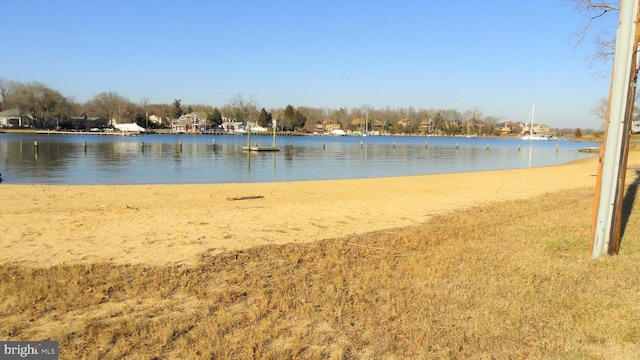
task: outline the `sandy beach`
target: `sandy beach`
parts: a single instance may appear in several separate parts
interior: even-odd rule
[[[208,252],[215,253],[252,247],[264,244],[303,243],[384,229],[396,228],[428,221],[431,216],[499,201],[529,198],[559,190],[595,186],[598,159],[590,158],[559,166],[499,171],[369,179],[272,183],[190,185],[76,186],[21,185],[0,185],[0,225],[0,262],[14,262],[37,267],[63,263],[101,262],[162,265],[169,263],[194,264],[201,253]],[[629,159],[629,182],[637,165],[636,155]]]

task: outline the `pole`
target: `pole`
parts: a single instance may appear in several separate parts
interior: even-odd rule
[[[592,253],[591,258],[595,259],[605,253],[615,254],[619,245],[620,227],[622,205],[628,148],[630,123],[632,116],[635,91],[635,78],[636,72],[635,51],[639,38],[636,29],[636,23],[638,19],[638,0],[621,0],[619,23],[616,39],[616,47],[614,55],[614,61],[604,142],[602,147],[595,192],[594,215]]]
[[[249,150],[251,149],[250,138],[250,124],[247,124],[246,128],[247,134],[247,150]]]
[[[275,148],[276,144],[276,126],[277,120],[274,120],[273,123],[273,144],[272,144]]]

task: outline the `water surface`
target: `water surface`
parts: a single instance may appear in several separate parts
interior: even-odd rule
[[[600,145],[596,143],[561,141],[525,141],[517,139],[490,138],[388,136],[350,137],[306,136],[281,136],[276,139],[280,152],[244,152],[241,147],[248,144],[245,136],[223,135],[165,135],[149,134],[135,137],[79,135],[0,134],[0,172],[5,183],[28,184],[163,184],[276,182],[381,177],[449,173],[533,167],[561,164],[596,155],[579,152],[580,148]],[[272,145],[272,136],[253,136],[250,144]]]

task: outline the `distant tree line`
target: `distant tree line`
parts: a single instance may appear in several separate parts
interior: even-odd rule
[[[74,118],[96,118],[105,119],[108,127],[112,125],[114,120],[121,124],[134,122],[145,128],[157,128],[170,127],[170,120],[179,118],[182,114],[195,112],[213,126],[220,126],[225,118],[244,123],[250,122],[269,129],[275,119],[278,130],[310,133],[323,131],[329,125],[348,131],[377,131],[394,134],[477,135],[499,135],[496,125],[503,120],[493,116],[486,116],[478,109],[470,109],[464,112],[453,109],[417,109],[413,107],[403,108],[375,108],[366,104],[359,107],[334,109],[287,105],[283,108],[259,108],[253,96],[236,95],[220,108],[209,105],[199,104],[183,105],[182,99],[175,99],[172,104],[152,104],[146,97],[136,103],[113,91],[99,93],[84,103],[77,102],[74,97],[66,96],[44,84],[38,82],[22,83],[0,78],[0,111],[18,108],[21,114],[26,114],[35,119],[36,128],[46,128],[51,126],[47,119],[56,118],[58,126],[64,127]],[[152,114],[163,120],[159,123],[148,121]],[[576,129],[556,129],[564,132],[573,133]],[[514,127],[513,132],[517,133],[522,129]]]

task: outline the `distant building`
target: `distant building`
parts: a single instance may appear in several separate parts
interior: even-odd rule
[[[199,117],[197,113],[188,113],[180,116],[180,118],[171,120],[171,124],[172,132],[179,133],[193,132],[197,132],[210,129],[208,124],[207,124],[206,120]]]
[[[246,127],[242,122],[232,121],[224,121],[221,125],[221,126],[226,132],[233,133],[237,131],[241,132],[244,131],[246,132]]]
[[[0,112],[0,127],[7,128],[15,128],[28,127],[33,126],[33,118],[29,115],[21,114],[18,108],[11,109]]]
[[[496,124],[496,128],[494,128],[502,134],[512,134],[514,129],[515,124],[514,122],[506,121],[508,122],[504,122]]]
[[[61,124],[61,126],[70,129],[82,130],[97,129],[103,128],[107,127],[107,120],[97,117],[92,117],[82,116],[80,117],[69,117],[65,123]]]
[[[171,126],[172,132],[177,133],[183,133],[190,132],[193,130],[191,120],[185,119],[182,120],[178,119],[172,119],[171,122]]]
[[[408,118],[405,117],[397,122],[397,124],[402,126],[405,127],[412,125]]]

